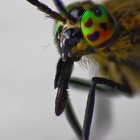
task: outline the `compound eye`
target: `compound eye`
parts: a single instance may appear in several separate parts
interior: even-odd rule
[[[99,5],[92,5],[90,8],[85,11],[81,18],[80,23],[82,32],[85,39],[92,48],[102,48],[106,46],[110,45],[111,41],[112,43],[116,37],[116,36],[118,29],[117,23],[115,19],[103,6]]]
[[[96,4],[92,9],[91,7],[91,11],[96,15],[94,16],[100,17],[102,15],[102,11],[100,9]]]

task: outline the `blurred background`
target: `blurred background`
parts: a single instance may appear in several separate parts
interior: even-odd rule
[[[70,127],[63,113],[60,117],[55,117],[54,108],[55,98],[57,90],[54,90],[53,84],[55,75],[56,64],[59,58],[54,42],[53,35],[54,21],[48,18],[25,0],[11,0],[13,1],[3,0],[0,5],[0,139],[5,140],[77,140],[77,139],[73,131]],[[103,96],[97,94],[96,99],[95,111],[91,133],[91,139],[98,140],[140,140],[140,135],[139,131],[140,129],[140,108],[139,110],[140,102],[140,97],[135,97],[131,99],[122,96],[111,98]],[[82,124],[84,116],[84,112],[86,105],[87,95],[88,91],[83,91],[76,89],[70,89],[70,96],[76,112],[81,123]],[[73,76],[89,79],[95,74],[91,72],[94,69],[83,69],[76,63]],[[46,0],[45,3],[54,10],[56,10],[52,0]],[[74,0],[64,1],[66,5],[69,3],[74,2]]]

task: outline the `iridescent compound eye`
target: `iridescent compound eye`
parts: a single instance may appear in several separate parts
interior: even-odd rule
[[[103,6],[99,5],[94,5],[87,10],[86,10],[84,14],[82,15],[80,23],[81,25],[81,29],[84,36],[84,37],[89,44],[92,48],[102,48],[109,45],[113,41],[116,36],[118,29],[117,23],[116,22],[114,18]]]

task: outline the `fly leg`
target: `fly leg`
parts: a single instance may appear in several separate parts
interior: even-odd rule
[[[90,90],[88,89],[92,86],[92,82],[91,81],[80,78],[72,77],[70,80],[70,86],[71,86],[76,89],[86,90]],[[113,93],[118,92],[114,89],[109,87],[102,87],[97,85],[96,87],[96,91],[97,90],[100,92],[105,92],[105,93],[110,95],[109,92],[115,92]],[[103,93],[98,93],[101,94]],[[117,94],[116,95],[117,97]]]
[[[86,80],[79,78],[71,78],[70,81],[70,85],[76,88],[81,89],[86,89],[86,90],[90,88],[92,86],[92,87],[95,86],[92,92],[95,92],[95,88],[98,92],[99,90],[99,94],[104,94],[110,97],[111,96],[115,96],[115,97],[120,95],[131,96],[132,94],[130,93],[132,93],[130,88],[129,88],[128,84],[125,79],[124,77],[123,80],[124,84],[125,82],[125,86],[112,81],[108,79],[98,77],[94,77],[96,78],[93,78],[93,81],[95,85],[91,85],[93,84],[87,80]],[[82,139],[82,130],[75,113],[72,105],[70,101],[70,98],[68,98],[68,100],[65,111],[67,119],[68,119],[69,123],[78,137],[81,139]],[[106,87],[101,87],[102,84],[108,86]],[[121,91],[121,94],[120,93],[118,94],[117,90]],[[91,101],[92,103],[94,102],[92,101]],[[90,106],[92,106],[91,103]]]
[[[124,95],[130,96],[132,95],[132,91],[130,87],[126,84],[127,85],[122,85],[115,82],[111,80],[104,78],[97,77],[93,77],[92,81],[93,81],[92,87],[91,88],[89,92],[87,103],[85,114],[84,123],[83,125],[82,140],[89,140],[90,129],[93,115],[95,100],[95,90],[97,85],[99,84],[103,85],[108,86],[115,89],[120,91],[124,93],[126,94]]]

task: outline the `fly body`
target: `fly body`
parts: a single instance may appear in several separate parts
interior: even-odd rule
[[[60,58],[57,64],[56,73],[54,83],[54,88],[58,89],[56,98],[55,103],[55,112],[58,117],[66,108],[67,117],[76,133],[79,138],[83,140],[89,140],[89,136],[91,123],[93,115],[94,106],[95,98],[95,91],[98,85],[104,85],[115,89],[121,91],[122,94],[126,96],[132,96],[136,91],[140,91],[140,24],[140,0],[108,0],[102,3],[103,4],[98,4],[91,0],[87,0],[75,2],[65,7],[61,0],[52,0],[55,4],[59,11],[59,13],[54,11],[49,7],[41,2],[37,0],[26,0],[43,12],[49,17],[54,19],[56,21],[55,30],[55,40],[60,56]],[[84,118],[83,128],[81,129],[75,117],[69,97],[67,89],[68,89],[71,76],[73,69],[74,63],[81,60],[82,56],[89,56],[90,54],[92,60],[98,62],[100,71],[102,73],[102,77],[93,77],[92,80],[91,88],[89,92],[85,114],[85,120]],[[120,92],[114,92],[111,94],[120,94]],[[83,83],[82,86],[86,86]]]

